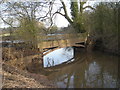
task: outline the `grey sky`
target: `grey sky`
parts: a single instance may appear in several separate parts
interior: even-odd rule
[[[67,27],[69,23],[68,22],[64,17],[58,14],[55,16],[55,18],[54,18],[54,24],[57,25],[58,27]],[[70,16],[70,4],[69,3],[70,0],[63,0],[65,3],[68,11],[68,15]],[[106,1],[106,0],[90,0],[86,3],[86,5],[90,5],[93,6],[96,1]],[[2,22],[2,20],[0,19],[0,28],[6,27],[7,25]],[[23,2],[23,0],[6,0],[6,1],[14,1],[14,2],[20,1]],[[2,5],[0,5],[0,10],[4,8]],[[58,6],[57,6],[57,4],[54,6],[55,9],[57,9]],[[59,0],[56,0],[56,3],[60,3],[60,1]],[[33,0],[25,0],[25,1],[33,1]],[[35,1],[41,1],[41,0],[34,0],[34,3]],[[118,1],[118,0],[112,0],[112,1]],[[107,1],[111,1],[111,0],[107,0]],[[62,11],[63,14],[64,12]],[[75,0],[72,1],[75,1]],[[82,0],[82,1],[84,1]],[[47,0],[46,0],[47,1]],[[48,0],[49,1],[49,0]]]

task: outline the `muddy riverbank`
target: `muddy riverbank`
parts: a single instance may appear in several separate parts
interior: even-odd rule
[[[53,88],[57,87],[52,83],[54,82],[49,81],[46,75],[45,74],[46,72],[42,69],[42,65],[40,55],[36,54],[35,53],[31,55],[32,50],[31,52],[29,51],[26,57],[22,54],[24,54],[22,51],[13,49],[14,48],[10,48],[10,51],[9,50],[9,48],[4,48],[1,50],[3,50],[2,54],[3,58],[2,56],[3,59],[1,63],[2,63],[2,72],[0,73],[3,77],[3,88]],[[10,53],[8,53],[9,51]]]

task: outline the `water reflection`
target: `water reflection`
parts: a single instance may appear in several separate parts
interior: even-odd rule
[[[69,59],[70,61],[75,59],[73,59],[74,55],[74,49],[72,47],[68,47],[66,48],[61,48],[52,52],[48,54],[43,57],[44,63],[44,67],[49,67],[61,64],[64,62],[67,62]]]
[[[56,72],[53,73],[48,76],[49,78],[50,79],[54,81],[58,87],[65,88],[97,88],[113,88],[118,87],[118,57],[114,56],[112,56],[98,52],[93,53],[89,54],[87,54],[80,52],[76,52],[75,55],[75,61],[77,58],[77,62],[73,64],[63,67],[60,71]],[[82,63],[81,61],[84,57],[84,61]]]

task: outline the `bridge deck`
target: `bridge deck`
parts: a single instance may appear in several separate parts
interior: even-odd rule
[[[85,41],[78,38],[76,39],[69,39],[65,40],[53,41],[43,42],[41,46],[40,44],[39,47],[43,47],[41,48],[44,53],[42,54],[45,55],[57,49],[67,47],[83,47],[84,48],[85,47],[84,42]]]
[[[44,51],[46,49],[47,50],[48,49],[59,48],[70,47],[74,46],[79,47],[80,46],[84,47],[84,39],[79,38],[75,38],[73,39],[69,39],[61,40],[47,41],[41,43],[37,46],[40,48]]]

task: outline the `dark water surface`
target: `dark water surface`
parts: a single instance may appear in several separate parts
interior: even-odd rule
[[[104,53],[98,52],[87,53],[82,51],[82,50],[77,51],[70,47],[71,48],[62,48],[54,51],[50,53],[44,57],[44,67],[48,67],[58,65],[61,63],[65,62],[71,59],[71,62],[77,61],[75,63],[66,65],[66,66],[59,68],[60,70],[56,72],[51,73],[48,77],[51,81],[52,79],[56,85],[61,88],[114,88],[119,87],[118,82],[118,67],[119,61],[118,63],[118,58],[117,56],[109,55]],[[75,59],[72,59],[73,58]]]

